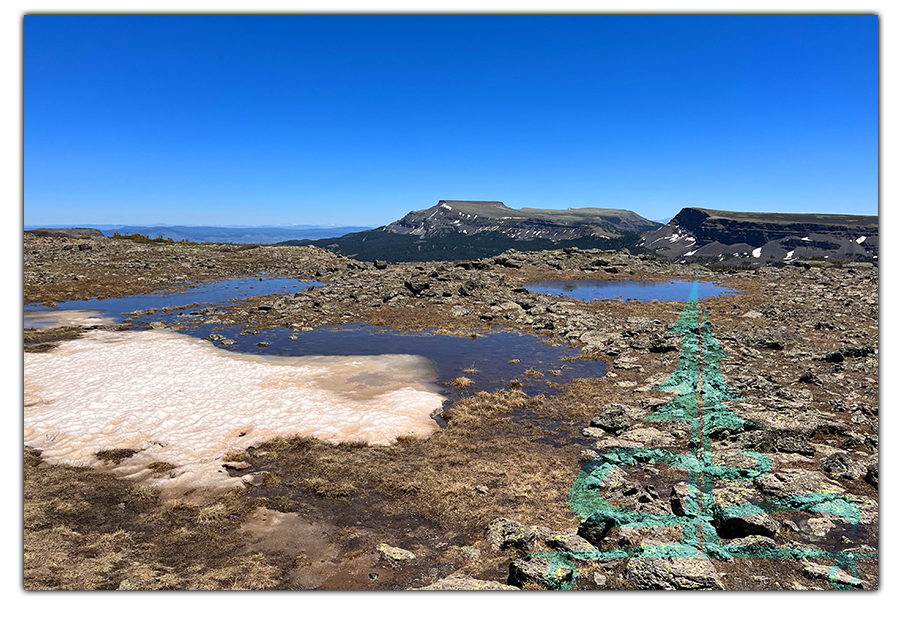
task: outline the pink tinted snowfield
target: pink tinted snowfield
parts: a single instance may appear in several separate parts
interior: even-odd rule
[[[426,436],[439,429],[432,416],[444,402],[434,383],[436,375],[427,358],[411,355],[284,357],[233,354],[217,348],[207,341],[163,330],[136,332],[95,332],[45,353],[26,353],[24,361],[25,392],[24,443],[40,451],[47,461],[82,466],[101,465],[94,454],[101,450],[127,448],[140,451],[113,469],[119,476],[143,479],[155,476],[154,486],[238,486],[240,479],[228,476],[221,460],[228,451],[239,451],[278,436],[309,436],[334,442],[359,441],[387,445],[401,435]],[[152,462],[168,462],[178,468],[160,478],[146,467]]]

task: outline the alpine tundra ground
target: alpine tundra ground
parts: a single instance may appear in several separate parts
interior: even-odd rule
[[[430,330],[472,336],[512,329],[573,346],[572,357],[605,361],[606,376],[556,382],[551,369],[529,369],[495,392],[467,392],[478,368],[447,382],[443,428],[425,438],[399,437],[392,445],[336,444],[311,438],[281,437],[221,457],[223,468],[242,485],[227,489],[159,488],[159,481],[178,473],[179,465],[159,463],[122,480],[113,473],[140,453],[140,448],[103,448],[91,468],[42,460],[40,448],[24,447],[24,588],[29,589],[268,589],[551,588],[537,553],[638,548],[679,538],[667,528],[587,530],[569,507],[569,489],[584,464],[614,447],[645,447],[690,453],[688,428],[646,418],[672,397],[652,390],[676,370],[683,338],[668,332],[685,306],[685,302],[579,301],[528,292],[523,285],[546,279],[693,280],[697,268],[629,254],[575,250],[503,254],[495,258],[461,262],[362,263],[313,247],[152,243],[123,239],[40,236],[25,232],[24,302],[50,304],[75,299],[116,297],[245,276],[314,279],[327,285],[288,296],[270,295],[210,308],[173,309],[164,321],[145,322],[141,313],[120,325],[57,326],[24,330],[24,355],[52,352],[60,343],[94,331],[237,328],[250,335],[280,326],[296,333],[355,322],[398,331]],[[871,265],[807,262],[802,265],[726,271],[699,267],[699,278],[732,286],[737,294],[702,300],[708,320],[728,357],[720,361],[722,377],[745,400],[728,405],[753,425],[745,430],[723,430],[711,440],[713,454],[727,461],[745,451],[760,452],[771,464],[771,471],[753,479],[717,483],[716,503],[736,505],[828,492],[848,501],[860,514],[854,525],[833,514],[778,511],[716,526],[724,543],[747,539],[783,548],[855,553],[856,570],[833,569],[830,560],[786,558],[682,559],[598,558],[578,561],[574,589],[693,588],[756,589],[874,589],[878,587],[878,268]],[[682,501],[686,475],[666,464],[640,463],[621,467],[603,483],[606,500],[627,511],[671,513]]]

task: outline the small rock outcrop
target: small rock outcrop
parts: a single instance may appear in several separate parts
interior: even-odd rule
[[[521,590],[517,587],[508,585],[493,581],[481,580],[472,577],[464,573],[459,572],[451,575],[425,587],[410,589],[411,590],[476,590],[480,591],[487,590]]]
[[[724,590],[724,586],[718,573],[709,558],[699,556],[687,558],[648,558],[638,557],[629,559],[626,568],[626,577],[637,589],[688,590]]]

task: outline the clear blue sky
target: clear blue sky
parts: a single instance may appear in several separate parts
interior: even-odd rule
[[[878,214],[878,20],[877,16],[47,16],[24,17],[24,221],[26,225],[91,223],[239,225],[306,224],[380,225],[444,199],[499,200],[514,208],[616,207],[656,219],[671,217],[684,205],[729,210]]]

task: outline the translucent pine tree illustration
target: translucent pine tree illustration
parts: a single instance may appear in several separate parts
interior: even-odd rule
[[[766,474],[771,468],[771,462],[759,452],[741,451],[756,463],[748,467],[716,465],[711,453],[710,435],[728,431],[733,432],[754,428],[752,423],[734,413],[726,403],[743,399],[723,378],[718,362],[728,356],[715,335],[698,298],[699,283],[695,274],[694,286],[684,309],[669,331],[682,336],[682,344],[676,368],[656,390],[677,392],[674,397],[645,419],[652,421],[685,421],[690,425],[689,454],[682,454],[659,448],[611,447],[582,468],[572,485],[569,496],[570,509],[585,523],[608,530],[614,526],[625,528],[681,527],[680,542],[633,547],[533,554],[550,560],[547,579],[552,587],[566,589],[574,585],[578,574],[572,561],[605,558],[685,558],[709,556],[722,559],[742,558],[829,558],[833,560],[832,581],[837,588],[847,588],[846,584],[834,581],[834,575],[840,567],[850,569],[857,577],[856,560],[862,555],[846,552],[831,552],[815,549],[775,547],[757,543],[722,543],[715,526],[731,518],[781,511],[798,511],[830,514],[841,518],[855,528],[861,517],[856,505],[836,494],[812,493],[720,508],[715,502],[714,485],[717,480],[750,480]],[[686,497],[679,513],[664,514],[627,511],[608,502],[603,495],[604,480],[613,469],[639,462],[663,463],[685,471],[687,476]],[[560,577],[571,578],[564,583]]]

